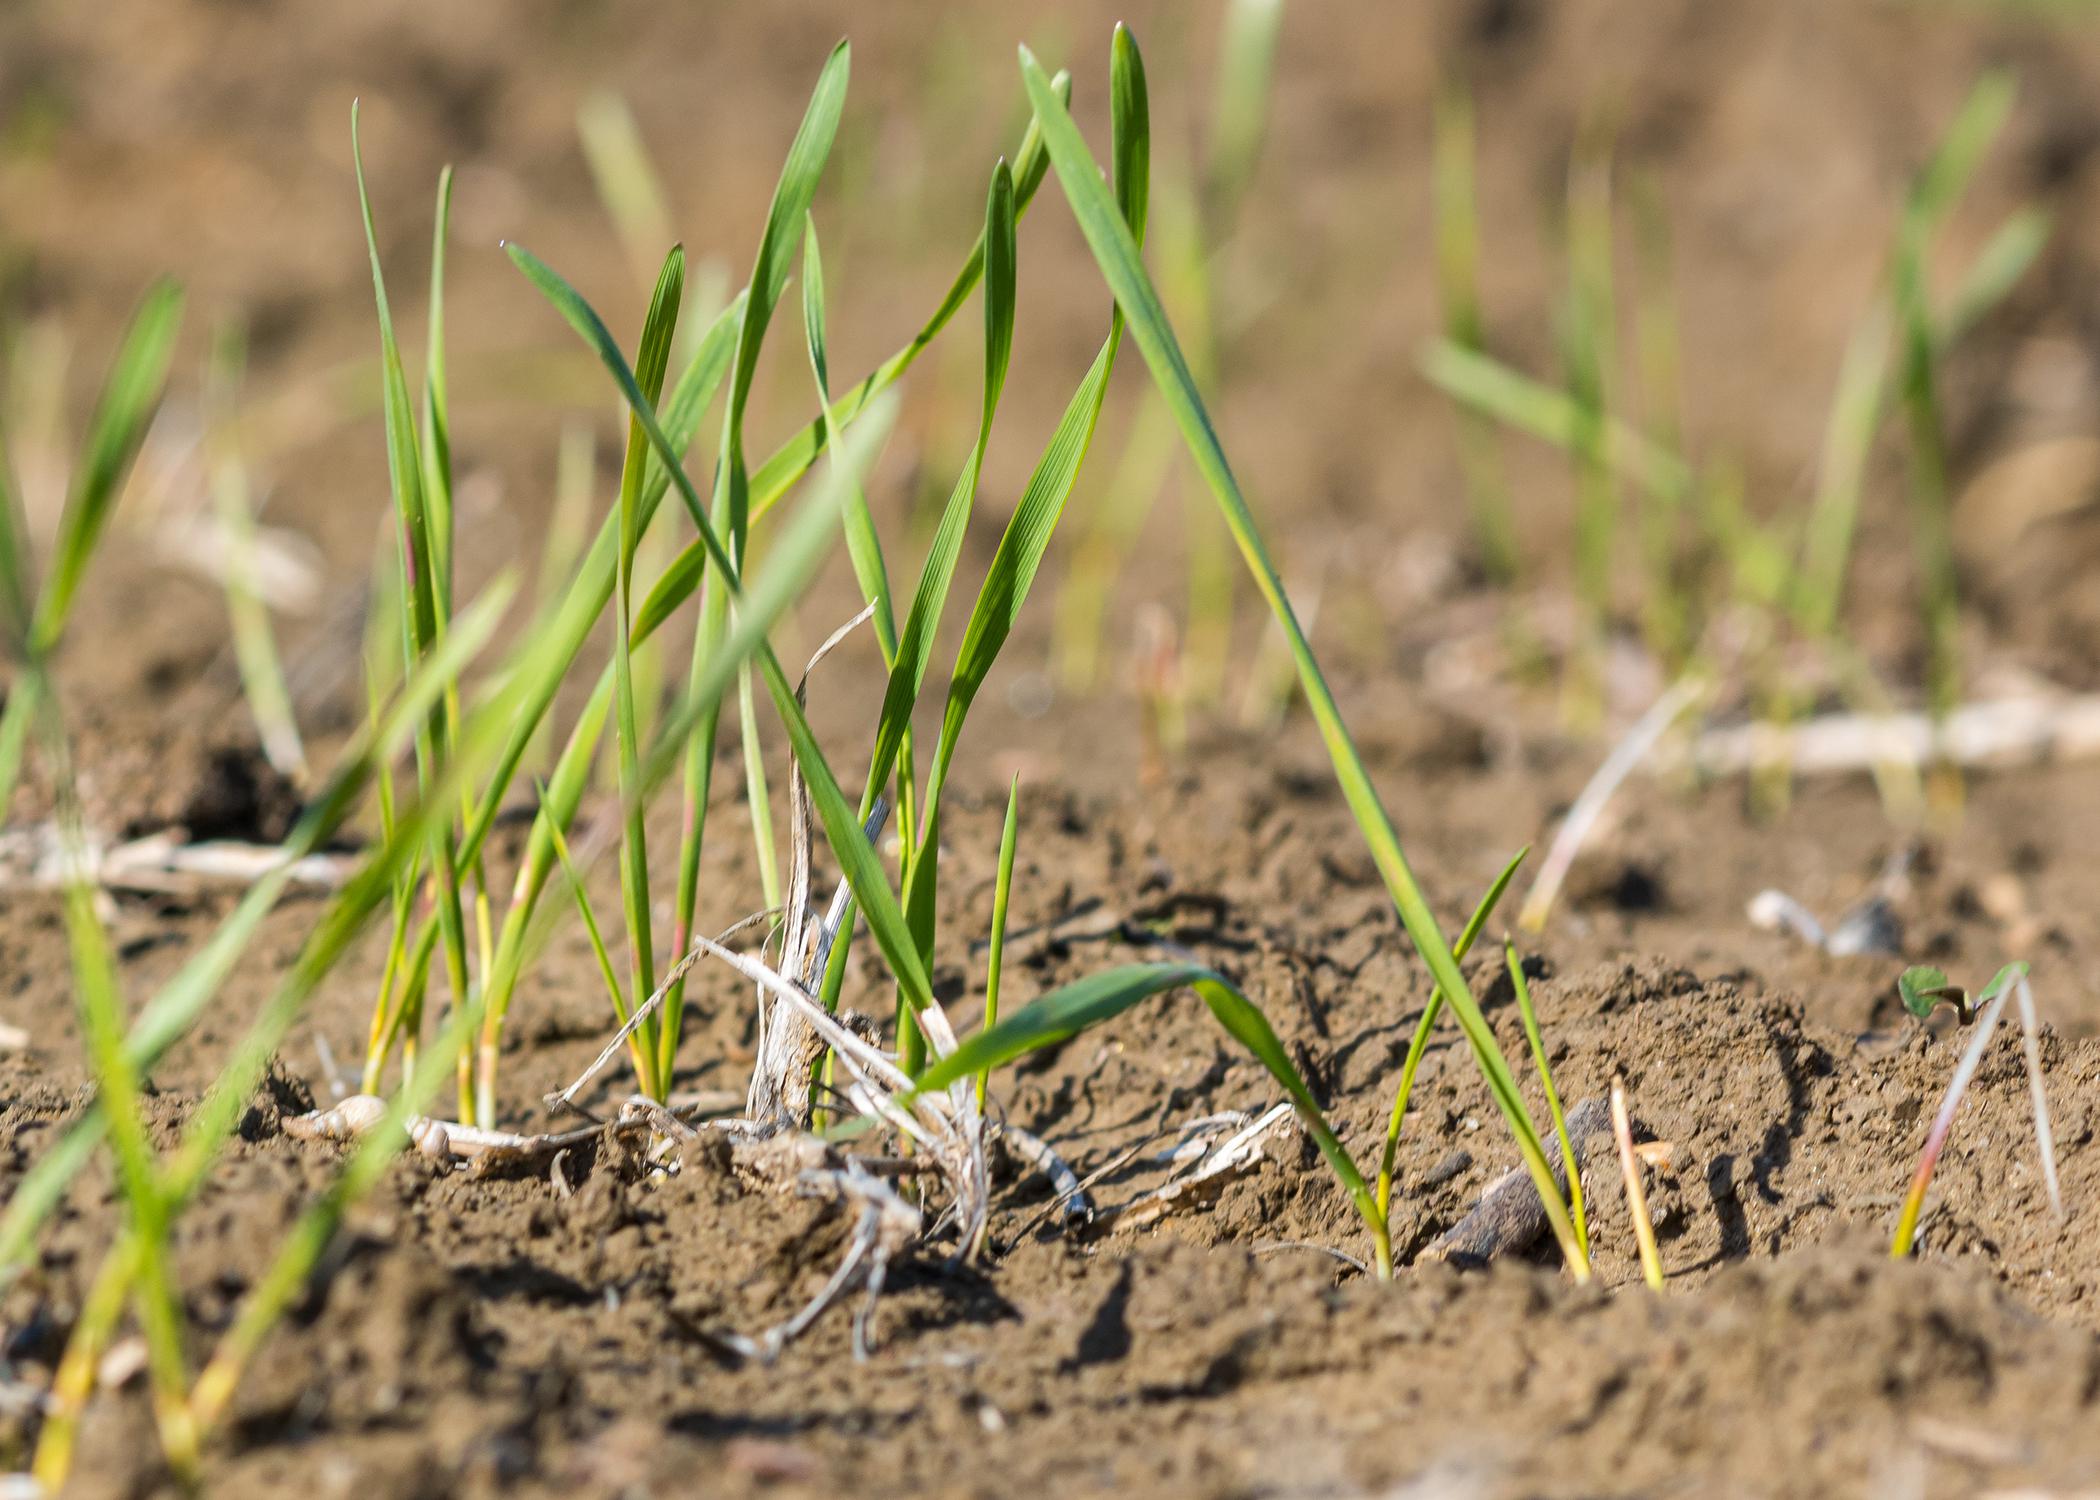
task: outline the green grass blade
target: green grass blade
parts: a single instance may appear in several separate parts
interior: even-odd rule
[[[308,774],[303,745],[257,574],[255,531],[246,465],[241,452],[235,409],[242,359],[241,338],[236,330],[227,327],[218,337],[212,363],[209,428],[206,443],[210,488],[226,544],[225,592],[240,680],[265,756],[273,766],[303,786]]]
[[[842,518],[849,557],[865,601],[874,607],[873,626],[886,669],[894,663],[897,646],[897,630],[886,564],[878,534],[863,490],[857,482],[847,485],[842,495]],[[839,434],[831,413],[825,306],[825,281],[818,237],[813,219],[805,224],[803,243],[803,311],[806,349],[820,405],[820,420],[824,426],[824,446],[836,463]]]
[[[1441,339],[1428,342],[1418,358],[1423,376],[1447,394],[1520,431],[1552,445],[1573,451],[1581,420],[1575,397],[1530,378],[1489,357]],[[1694,477],[1682,460],[1622,423],[1606,421],[1605,450],[1614,469],[1651,494],[1662,497],[1685,493]]]
[[[999,850],[989,943],[983,1028],[987,1033],[997,1024],[1003,967],[1004,947],[1017,842],[1019,775],[1011,783]],[[981,1113],[985,1105],[989,1076],[989,1068],[979,1073],[977,1081],[977,1102]]]
[[[1335,766],[1338,780],[1406,928],[1454,1011],[1547,1205],[1548,1215],[1578,1277],[1588,1273],[1558,1200],[1538,1135],[1527,1114],[1513,1076],[1423,898],[1397,837],[1296,618],[1139,255],[1139,251],[1076,127],[1033,56],[1022,50],[1022,74],[1058,175],[1082,229],[1200,469],[1215,496],[1261,594],[1285,630],[1309,705]]]
[[[424,491],[429,514],[434,592],[440,623],[449,618],[454,588],[453,565],[454,536],[453,483],[445,335],[445,267],[450,225],[453,173],[449,165],[441,170],[437,191],[432,244],[421,449]]]
[[[641,757],[633,683],[631,626],[634,604],[634,556],[642,535],[641,490],[651,446],[638,419],[631,418],[619,497],[620,540],[617,560],[614,665],[615,739],[625,823],[620,862],[622,899],[629,947],[630,993],[640,997],[654,992],[655,972],[644,804],[640,776]],[[674,246],[663,263],[639,342],[634,376],[650,404],[659,398],[666,375],[684,284],[684,250]],[[482,1070],[484,1088],[490,1087],[486,1065]]]
[[[732,554],[741,559],[749,527],[749,490],[744,449],[743,426],[753,377],[767,327],[793,266],[796,238],[803,230],[816,187],[837,132],[850,74],[850,45],[841,40],[826,61],[782,168],[755,260],[725,418],[722,458],[723,487]]]
[[[607,949],[583,877],[574,864],[558,819],[550,819],[548,825],[553,847],[584,928],[619,1027],[626,1028],[631,1013],[614,964]],[[654,1066],[647,1041],[641,1033],[646,1025],[628,1038],[630,1056],[636,1071],[637,1086],[645,1090],[652,1086]]]
[[[1506,963],[1513,985],[1524,1029],[1555,1131],[1567,1179],[1569,1205],[1575,1236],[1587,1254],[1589,1243],[1579,1165],[1568,1134],[1564,1112],[1554,1083],[1527,982],[1514,946],[1505,943]]]
[[[880,715],[866,796],[871,799],[887,780],[905,736],[927,672],[980,477],[993,420],[1009,366],[1017,295],[1012,180],[1004,160],[995,166],[987,201],[986,230],[984,381],[978,431],[972,451],[944,509],[901,632]]]
[[[870,400],[901,377],[940,333],[976,287],[983,273],[985,247],[981,235],[940,303],[910,340],[829,407],[828,411],[791,438],[750,476],[751,507],[754,517],[761,516],[802,477],[825,445],[827,431],[844,431]],[[1049,167],[1037,124],[1032,119],[1012,159],[1017,223],[1027,210]],[[1051,86],[1061,99],[1070,99],[1070,79],[1060,71]]]
[[[1121,220],[1137,246],[1144,246],[1150,195],[1151,134],[1148,85],[1140,51],[1127,27],[1118,24],[1112,36],[1110,75],[1112,185]]]
[[[763,903],[769,910],[783,904],[777,852],[777,839],[770,812],[770,797],[757,725],[750,670],[746,667],[738,676],[738,699],[742,754]]]
[[[1433,988],[1404,1058],[1402,1072],[1391,1109],[1377,1181],[1377,1202],[1381,1213],[1389,1213],[1399,1142],[1417,1071],[1445,1002],[1441,986]],[[1454,959],[1463,959],[1471,949],[1529,852],[1526,845],[1502,869],[1472,913],[1452,948]]]
[[[46,654],[57,644],[89,562],[160,401],[182,316],[183,293],[173,282],[160,281],[150,289],[132,319],[99,396],[63,510],[51,562],[38,598],[30,637],[32,652]]]

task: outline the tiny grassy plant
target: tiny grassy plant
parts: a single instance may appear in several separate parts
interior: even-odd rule
[[[1892,1239],[1891,1256],[1899,1259],[1910,1254],[1933,1174],[1950,1134],[1961,1101],[1980,1064],[2003,1009],[2016,984],[2025,980],[2027,964],[2018,962],[2005,965],[1976,996],[1973,1005],[1965,991],[1948,983],[1946,975],[1937,969],[1917,967],[1904,971],[1898,989],[1906,1009],[1921,1019],[1944,1001],[1955,1005],[1965,1025],[1974,1020],[1974,1034],[1961,1057],[1930,1128]]]

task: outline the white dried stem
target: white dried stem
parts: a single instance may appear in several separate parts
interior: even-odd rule
[[[2015,698],[1962,705],[1937,724],[1925,713],[1831,714],[1785,727],[1754,723],[1711,729],[1697,735],[1684,753],[1655,760],[1659,772],[1688,768],[1709,775],[1739,774],[1769,762],[1781,753],[1797,774],[1851,773],[1892,764],[1920,767],[1942,762],[1971,767],[2061,763],[2100,754],[2100,695]]]
[[[2023,1046],[2039,1153],[2052,1212],[2059,1221],[2065,1220],[2066,1212],[2060,1189],[2053,1136],[2044,1088],[2038,1031],[2038,1016],[2028,979],[2023,976],[2016,982],[2015,993],[2021,1019]]]
[[[1519,925],[1533,932],[1542,928],[1570,868],[1619,784],[1648,756],[1667,729],[1707,692],[1705,681],[1689,677],[1680,679],[1647,710],[1609,754],[1575,801],[1556,835],[1518,917]]]

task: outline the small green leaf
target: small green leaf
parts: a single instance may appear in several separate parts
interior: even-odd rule
[[[1943,970],[1929,966],[1914,966],[1905,970],[1898,978],[1898,991],[1906,1010],[1920,1019],[1928,1018],[1936,1007],[1943,1002],[1954,1005],[1962,1022],[1966,1024],[1975,1012],[1965,989],[1951,983]]]
[[[1988,1004],[2009,987],[2028,974],[2029,966],[2025,961],[2015,961],[2002,967],[1976,997],[1974,1007],[1978,1009]]]

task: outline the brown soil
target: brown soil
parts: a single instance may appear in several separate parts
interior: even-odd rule
[[[2070,765],[1976,776],[1960,836],[1923,849],[1896,907],[1905,958],[1827,958],[1747,924],[1745,902],[1771,885],[1834,917],[1904,845],[1865,778],[1803,784],[1783,815],[1750,820],[1741,787],[1631,783],[1530,960],[1557,1079],[1571,1104],[1624,1079],[1646,1134],[1670,1148],[1650,1187],[1670,1287],[1642,1289],[1614,1170],[1590,1174],[1599,1279],[1577,1289],[1546,1247],[1482,1273],[1414,1261],[1515,1159],[1483,1083],[1453,1035],[1430,1054],[1400,1158],[1396,1286],[1377,1286],[1310,1245],[1364,1253],[1362,1229],[1309,1144],[1288,1132],[1210,1201],[1141,1230],[1049,1226],[1039,1180],[1000,1182],[987,1257],[962,1267],[936,1242],[894,1266],[861,1363],[842,1307],[764,1367],[722,1349],[801,1306],[831,1272],[852,1228],[842,1209],[747,1184],[707,1147],[652,1176],[611,1141],[566,1159],[567,1198],[543,1175],[484,1177],[405,1160],[363,1207],[244,1385],[207,1469],[211,1492],[1352,1495],[1949,1494],[2100,1486],[2100,1272],[2082,1238],[2100,1204],[2100,952],[2093,773]],[[1439,66],[1464,66],[1479,95],[1494,337],[1527,368],[1549,368],[1556,272],[1547,209],[1586,109],[1617,109],[1627,170],[1652,171],[1675,227],[1689,422],[1703,449],[1736,455],[1763,511],[1799,500],[1849,327],[1871,296],[1905,181],[1981,66],[2014,64],[2023,101],[1948,244],[1970,254],[2014,203],[2038,200],[2059,217],[2045,261],[1951,362],[1948,386],[1973,671],[2096,686],[2096,470],[2070,451],[2099,411],[2100,42],[2075,22],[1935,5],[1491,3],[1291,9],[1270,149],[1230,260],[1234,333],[1220,427],[1293,567],[1325,581],[1318,645],[1433,902],[1454,923],[1514,848],[1548,833],[1603,751],[1559,732],[1550,696],[1469,663],[1503,605],[1471,582],[1447,411],[1411,371],[1436,315],[1428,235],[1428,98]],[[0,25],[0,241],[13,309],[63,318],[83,390],[130,298],[162,269],[194,289],[188,358],[215,316],[252,322],[252,393],[271,406],[268,518],[318,546],[323,597],[285,629],[303,720],[325,755],[350,723],[363,570],[385,495],[375,414],[306,398],[373,342],[342,126],[360,93],[384,249],[410,309],[437,163],[461,166],[453,309],[465,571],[476,579],[533,551],[552,473],[551,405],[603,411],[595,376],[536,356],[569,348],[492,245],[514,236],[575,277],[624,329],[641,305],[573,142],[578,98],[608,84],[633,102],[693,246],[741,266],[809,78],[837,33],[857,48],[844,167],[821,201],[841,373],[879,358],[944,284],[1013,111],[1015,15],[955,7],[952,32],[850,6],[108,4],[19,6]],[[974,718],[947,813],[940,993],[974,1012],[1006,777],[1026,776],[1008,1000],[1174,943],[1234,975],[1264,1007],[1360,1160],[1374,1155],[1406,1042],[1429,992],[1306,724],[1255,733],[1200,712],[1185,753],[1156,764],[1118,685],[1043,712],[1043,599]],[[98,563],[64,663],[89,815],[100,830],[270,838],[290,803],[252,754],[215,592],[166,563],[136,515]],[[1184,995],[1147,1008],[1002,1076],[999,1105],[1123,1203],[1165,1179],[1152,1137],[1195,1117],[1271,1104],[1275,1086]],[[276,1127],[321,1089],[316,1040],[352,1056],[381,959],[368,947],[327,984],[176,1245],[185,1304],[202,1351],[337,1161]],[[1891,980],[1904,960],[1981,978],[2013,954],[2032,960],[2069,1224],[2048,1211],[2012,1028],[1994,1044],[1941,1165],[1916,1262],[1885,1259],[1894,1213],[1964,1033],[1903,1016]],[[0,1017],[32,1040],[0,1064],[0,1191],[11,1187],[85,1101],[61,924],[46,896],[0,895]],[[1024,324],[985,507],[1003,511],[1099,332],[1106,303],[1054,191],[1023,231]],[[41,1266],[0,1292],[6,1389],[44,1386],[120,1208],[100,1165],[45,1233]],[[600,1046],[605,1009],[582,937],[564,932],[521,997],[503,1073],[514,1124]],[[1898,451],[1877,462],[1851,616],[1859,645],[1908,693],[1918,666]],[[320,909],[299,897],[274,916],[220,1005],[155,1073],[154,1126],[171,1137]],[[972,361],[933,356],[874,491],[888,536],[957,457]],[[1208,10],[1138,7],[1164,152],[1185,154],[1215,44]],[[92,1404],[76,1489],[87,1495],[167,1490],[137,1380]],[[230,905],[207,893],[122,902],[115,926],[134,999],[172,972]],[[747,991],[701,970],[682,1084],[739,1089],[751,1056]],[[1547,616],[1569,512],[1557,459],[1508,447]],[[813,685],[819,730],[851,760],[873,715],[872,645],[858,640]],[[1139,608],[1181,602],[1180,525],[1165,505],[1107,631],[1120,663]],[[707,866],[708,912],[726,922],[758,901],[727,757]],[[1098,120],[1107,10],[1083,5],[1033,27],[1039,52],[1076,63],[1085,118]],[[779,432],[805,406],[800,363],[775,357],[762,383],[761,430]],[[1470,968],[1511,1055],[1524,1046],[1498,959]],[[787,656],[828,631],[852,585],[834,566]],[[1084,517],[1122,440],[1118,414],[1073,506]],[[0,1411],[0,1461],[21,1458],[35,1419]],[[990,517],[965,551],[966,587],[991,553]],[[855,1001],[875,1010],[884,992],[866,954]]]

